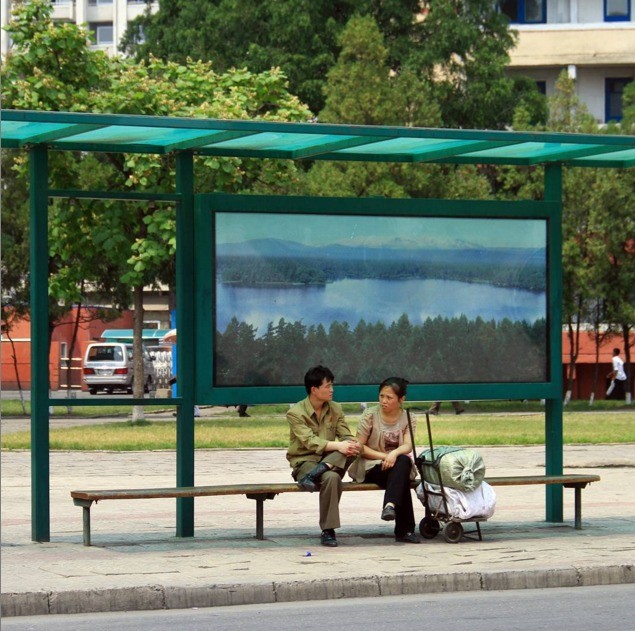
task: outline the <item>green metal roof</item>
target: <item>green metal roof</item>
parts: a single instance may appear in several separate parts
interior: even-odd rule
[[[555,163],[583,167],[627,168],[635,166],[635,136],[441,129],[272,122],[56,112],[2,110],[0,124],[1,147],[6,148],[25,148],[42,143],[54,150],[90,151],[165,154],[176,151],[190,150],[200,155],[262,158],[309,159],[398,162],[424,162],[532,165]]]

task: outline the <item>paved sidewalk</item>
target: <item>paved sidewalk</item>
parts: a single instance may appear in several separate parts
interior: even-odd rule
[[[109,501],[92,506],[92,547],[83,547],[81,509],[73,505],[69,492],[74,489],[123,488],[174,486],[175,452],[51,452],[51,543],[39,544],[30,541],[30,452],[2,452],[1,525],[2,616],[191,607],[448,591],[548,587],[635,582],[635,495],[633,480],[635,444],[565,447],[564,472],[597,473],[603,480],[582,491],[583,531],[573,529],[573,490],[564,489],[564,524],[544,523],[545,487],[497,487],[496,515],[482,525],[483,540],[447,544],[441,535],[418,546],[394,543],[391,524],[380,521],[381,493],[345,493],[341,505],[343,527],[338,532],[339,548],[329,549],[319,546],[316,494],[286,494],[265,503],[265,541],[255,540],[255,502],[242,496],[196,499],[196,536],[192,539],[175,538],[175,500]],[[197,484],[289,482],[291,478],[283,449],[263,450],[201,450],[196,453]],[[490,475],[536,474],[544,472],[544,447],[489,447],[480,449]],[[423,517],[423,506],[415,499],[417,520]]]

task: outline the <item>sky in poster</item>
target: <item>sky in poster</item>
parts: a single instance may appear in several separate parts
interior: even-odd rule
[[[237,243],[262,238],[276,238],[316,246],[335,243],[379,245],[396,240],[404,241],[412,246],[447,247],[463,246],[493,248],[501,247],[540,248],[546,246],[546,224],[545,220],[520,219],[409,217],[384,217],[341,215],[322,215],[243,213],[218,213],[216,225],[216,240],[218,244]]]

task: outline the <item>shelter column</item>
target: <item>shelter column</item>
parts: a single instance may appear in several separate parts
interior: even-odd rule
[[[181,404],[177,409],[177,441],[176,450],[177,463],[176,482],[178,487],[194,486],[194,452],[195,354],[194,333],[195,329],[194,266],[194,193],[193,156],[191,152],[183,152],[176,155],[176,188],[181,200],[177,203],[176,220],[177,244],[176,250],[177,340],[178,385]],[[194,535],[194,498],[177,498],[176,536],[185,537]]]
[[[30,285],[31,345],[31,473],[32,541],[50,542],[50,485],[49,440],[49,390],[48,269],[48,148],[41,144],[30,149]]]
[[[563,405],[562,401],[563,391],[562,364],[562,168],[560,164],[545,165],[545,200],[559,203],[560,211],[549,227],[550,233],[550,245],[548,266],[550,270],[549,276],[551,280],[549,292],[549,333],[550,363],[551,379],[554,391],[550,398],[546,400],[546,418],[545,437],[546,445],[546,475],[561,475],[563,468]],[[546,485],[546,521],[555,522],[563,522],[563,488],[559,485]]]

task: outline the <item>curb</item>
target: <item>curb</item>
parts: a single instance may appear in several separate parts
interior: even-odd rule
[[[449,592],[555,588],[635,583],[635,565],[573,567],[509,571],[401,575],[360,577],[356,579],[323,579],[308,581],[271,582],[211,585],[200,587],[182,587],[151,585],[129,588],[117,588],[98,590],[74,590],[63,592],[45,592],[3,593],[0,597],[1,617],[59,614],[90,613],[193,608],[351,598],[440,593]]]

